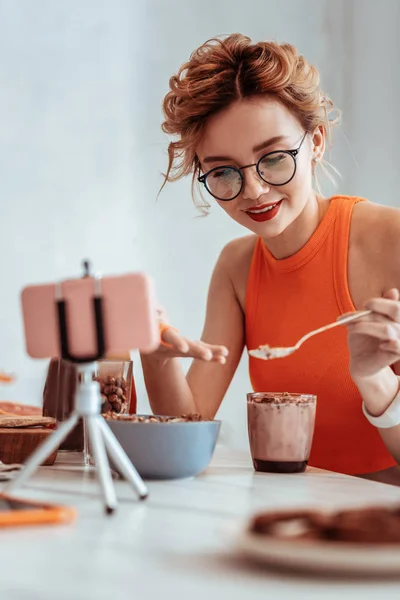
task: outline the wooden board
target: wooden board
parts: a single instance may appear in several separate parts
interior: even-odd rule
[[[45,438],[53,433],[52,429],[44,428],[0,428],[0,459],[4,464],[21,463],[25,462],[32,453]],[[42,464],[48,466],[54,464],[57,454],[57,450]]]
[[[0,414],[17,415],[27,415],[42,416],[42,408],[37,406],[25,405],[19,403],[4,401],[0,401]]]
[[[52,429],[55,429],[56,425],[56,419],[49,417],[24,416],[16,415],[10,415],[0,414],[0,428],[21,428],[36,427],[40,426]]]

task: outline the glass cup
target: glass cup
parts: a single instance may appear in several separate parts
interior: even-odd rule
[[[122,413],[136,412],[136,392],[133,374],[133,362],[129,360],[103,360],[96,363],[96,370],[93,375],[95,379],[99,381],[102,400],[101,412],[111,411]],[[65,360],[51,359],[48,369],[46,381],[43,393],[43,415],[53,417],[59,422],[66,420],[71,414],[74,409],[76,391],[78,383],[78,373],[76,365]],[[60,446],[60,450],[84,452],[84,465],[89,464],[90,453],[82,421],[80,421]]]
[[[254,468],[257,471],[279,473],[295,473],[304,472],[308,463],[314,432],[317,396],[313,395],[294,393],[259,392],[247,394],[247,409],[249,442]]]

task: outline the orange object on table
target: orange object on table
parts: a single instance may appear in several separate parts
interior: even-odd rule
[[[0,383],[12,383],[14,380],[15,379],[13,375],[1,372],[0,373]]]

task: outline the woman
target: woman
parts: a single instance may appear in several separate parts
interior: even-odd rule
[[[335,124],[332,101],[320,90],[318,71],[289,44],[254,43],[238,33],[222,40],[211,40],[196,50],[170,82],[170,90],[164,101],[164,131],[177,137],[169,144],[169,164],[166,180],[172,181],[190,173],[228,216],[247,228],[251,235],[234,240],[223,249],[215,267],[209,289],[206,319],[201,342],[192,342],[164,324],[162,345],[154,354],[142,357],[143,370],[152,408],[156,413],[173,414],[195,411],[213,419],[231,381],[245,346],[250,349],[266,343],[272,346],[289,346],[309,331],[336,320],[343,313],[366,308],[373,310],[370,316],[313,338],[288,358],[266,361],[249,358],[250,377],[254,391],[283,391],[315,393],[319,399],[310,465],[385,480],[395,474],[400,457],[400,400],[398,379],[400,352],[400,267],[400,211],[356,198],[339,196],[326,198],[316,190],[317,167],[321,163],[330,129]],[[179,365],[181,356],[195,357],[186,378]]]

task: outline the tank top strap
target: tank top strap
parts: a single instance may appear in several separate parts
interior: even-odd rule
[[[264,249],[264,243],[261,237],[257,237],[253,252],[248,278],[246,290],[245,308],[246,320],[247,323],[253,323],[253,322],[257,308],[259,286],[263,271],[265,267]]]
[[[348,283],[348,264],[349,242],[351,222],[354,206],[358,203],[365,200],[365,198],[345,196],[335,196],[331,201],[333,204],[332,208],[335,215],[335,220],[333,242],[334,246],[333,251],[333,258],[334,282],[336,297],[341,313],[356,310],[350,294]]]

